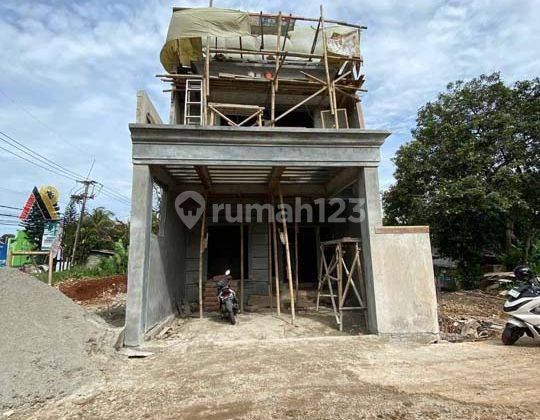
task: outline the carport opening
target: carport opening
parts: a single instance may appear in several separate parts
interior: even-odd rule
[[[218,275],[224,274],[227,269],[231,270],[231,274],[234,279],[240,279],[241,271],[241,253],[240,226],[209,226],[208,231],[208,262],[207,264],[208,278]],[[244,277],[248,276],[248,252],[249,248],[248,239],[248,229],[244,226]]]

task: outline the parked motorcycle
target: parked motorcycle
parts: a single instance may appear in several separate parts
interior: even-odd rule
[[[230,270],[227,270],[225,275],[213,277],[217,282],[217,295],[219,302],[220,312],[222,319],[228,318],[232,325],[236,325],[236,316],[239,310],[239,307],[236,293],[230,286],[230,282],[233,278],[230,274]]]
[[[511,316],[507,323],[501,337],[502,341],[505,345],[512,345],[521,337],[525,334],[536,340],[540,340],[540,282],[529,267],[525,266],[519,266],[515,268],[514,273],[516,280],[522,284],[508,291],[507,295],[507,299],[502,309]]]

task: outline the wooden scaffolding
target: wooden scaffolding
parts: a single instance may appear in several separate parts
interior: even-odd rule
[[[340,330],[343,331],[343,317],[344,311],[362,311],[364,315],[364,320],[366,319],[365,292],[364,278],[362,274],[362,268],[359,243],[358,239],[347,237],[339,239],[323,242],[320,245],[321,257],[319,271],[320,275],[318,284],[316,310],[319,311],[320,297],[330,297],[335,318]],[[325,293],[325,285],[329,291]],[[356,299],[357,305],[352,302]],[[350,294],[351,289],[354,292]],[[348,258],[345,256],[349,254]]]
[[[329,107],[329,118],[324,119],[326,127],[348,128],[348,120],[340,115],[340,104],[347,98],[355,100],[360,126],[363,127],[363,118],[358,91],[363,91],[364,76],[359,73],[363,61],[360,52],[361,30],[367,27],[334,20],[325,20],[322,5],[319,19],[277,14],[250,13],[250,16],[260,19],[261,44],[259,50],[243,48],[241,36],[239,44],[240,48],[224,48],[212,47],[208,36],[203,50],[204,62],[204,74],[158,74],[162,81],[171,83],[172,88],[163,91],[168,92],[186,91],[186,79],[201,78],[206,97],[203,104],[204,124],[213,125],[218,114],[230,126],[262,125],[263,107],[244,108],[248,105],[237,104],[235,109],[231,104],[210,103],[210,87],[224,88],[241,83],[246,90],[267,92],[269,105],[269,119],[266,125],[275,126],[277,122],[322,94],[327,94]],[[222,73],[211,75],[212,56],[217,57],[225,54],[238,56],[242,60],[246,57],[258,56],[274,60],[274,71],[263,78],[246,75]],[[348,57],[331,54],[328,47],[327,28],[328,23],[349,27],[357,32],[357,51]],[[289,26],[293,26],[296,21],[318,22],[310,53],[293,52],[286,49],[286,42]],[[324,68],[324,78],[317,77],[307,71],[300,71],[302,78],[280,77],[280,72],[288,58],[295,58],[294,64],[308,63],[319,59]],[[277,115],[276,96],[285,92],[289,94],[295,93],[305,96],[302,100]],[[265,43],[263,20],[276,20],[276,41],[274,49],[269,48]],[[223,110],[228,107],[238,112],[241,108],[246,118],[240,124],[223,115]],[[322,54],[314,54],[319,37],[322,41]],[[339,69],[332,71],[329,61],[340,63]]]

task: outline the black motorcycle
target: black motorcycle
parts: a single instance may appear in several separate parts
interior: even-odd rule
[[[217,282],[217,295],[219,302],[220,312],[222,319],[228,318],[232,325],[236,325],[236,316],[239,310],[239,307],[236,293],[230,286],[230,282],[232,278],[228,269],[224,275],[213,277]]]

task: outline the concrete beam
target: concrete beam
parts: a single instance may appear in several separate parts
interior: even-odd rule
[[[267,197],[268,193],[268,187],[264,184],[213,184],[211,194],[214,196],[227,197],[225,196],[237,197],[241,195],[245,197],[251,196],[258,197],[260,196]],[[284,196],[293,197],[325,197],[326,192],[323,185],[313,184],[282,184],[281,189]],[[189,190],[201,193],[205,192],[204,187],[200,184],[195,184],[188,183],[184,184],[176,184],[172,191],[176,193]]]
[[[337,130],[333,129],[312,129],[293,127],[282,128],[262,127],[246,127],[157,125],[131,124],[130,128],[132,136],[133,150],[133,163],[139,164],[219,165],[224,166],[232,165],[269,166],[325,166],[329,167],[362,166],[378,166],[380,159],[380,147],[390,133],[385,131],[358,129]]]

